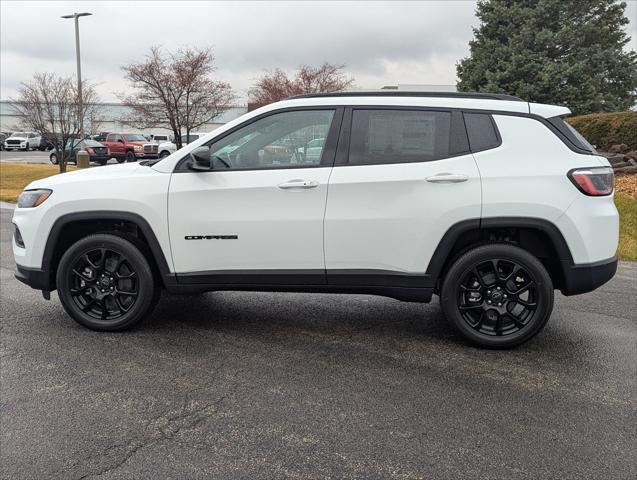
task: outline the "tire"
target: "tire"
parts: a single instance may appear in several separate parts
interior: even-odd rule
[[[105,166],[106,165],[108,160],[107,160],[102,159],[97,161],[101,166]]]
[[[129,151],[126,152],[125,158],[126,162],[134,162],[137,160],[134,152],[129,150]]]
[[[170,155],[170,152],[166,151],[162,151],[159,155],[158,159],[162,159]]]
[[[119,158],[121,157],[117,157],[116,160],[119,163],[123,163],[126,159],[125,157]]]
[[[157,285],[149,262],[134,240],[110,234],[94,234],[79,240],[68,249],[61,258],[56,275],[56,284],[60,300],[65,310],[76,322],[89,329],[100,331],[120,331],[132,328],[141,321],[151,312],[158,300],[160,291]]]
[[[530,340],[544,328],[552,312],[554,297],[553,285],[549,273],[537,258],[522,248],[506,244],[490,244],[473,248],[456,259],[444,276],[440,296],[441,308],[451,326],[466,340],[478,346],[488,348],[510,348]]]
[[[30,147],[29,148],[29,143],[27,143],[25,148],[24,151],[27,152],[29,151]]]
[[[53,165],[57,165],[58,163],[58,161],[56,153],[51,153],[50,156],[50,161]]]

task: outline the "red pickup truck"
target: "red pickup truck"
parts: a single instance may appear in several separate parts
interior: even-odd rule
[[[141,158],[145,159],[150,158],[157,158],[158,154],[157,149],[157,145],[150,144],[144,136],[140,134],[130,133],[109,133],[106,138],[102,143],[108,147],[110,155],[120,163],[125,161],[130,162],[134,162]]]

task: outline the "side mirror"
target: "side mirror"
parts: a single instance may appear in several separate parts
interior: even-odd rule
[[[210,148],[206,146],[202,146],[197,148],[190,152],[189,156],[190,160],[188,164],[188,168],[195,171],[209,171],[213,169],[213,167],[210,156]]]

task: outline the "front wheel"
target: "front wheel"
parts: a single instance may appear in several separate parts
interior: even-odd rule
[[[56,284],[60,300],[67,313],[80,324],[90,329],[102,331],[118,331],[131,328],[148,315],[157,301],[159,292],[149,262],[137,246],[127,239],[109,234],[96,234],[81,239],[71,246],[61,258],[56,276]]]
[[[136,160],[136,156],[134,152],[132,151],[127,151],[126,154],[125,158],[126,162],[135,162]]]
[[[534,256],[525,250],[514,245],[500,244],[491,244],[477,247],[460,256],[451,266],[444,278],[440,296],[441,307],[452,327],[467,340],[479,346],[489,348],[509,348],[528,341],[542,330],[549,318],[553,307],[554,293],[551,278],[543,264]]]
[[[159,159],[161,159],[165,158],[170,155],[170,152],[163,150],[159,155]]]
[[[30,148],[29,143],[27,143],[25,148],[24,151],[27,152],[28,152]]]

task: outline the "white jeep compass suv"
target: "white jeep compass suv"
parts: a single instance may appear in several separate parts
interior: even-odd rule
[[[529,340],[544,327],[552,311],[554,288],[569,296],[591,291],[608,281],[615,273],[618,236],[618,214],[613,201],[613,174],[608,162],[561,118],[571,112],[565,107],[529,103],[507,95],[386,91],[305,95],[269,105],[242,116],[163,159],[76,171],[32,182],[21,195],[13,219],[15,230],[13,247],[18,279],[48,295],[55,288],[67,313],[87,328],[108,331],[130,328],[149,314],[161,291],[188,293],[221,290],[278,291],[377,294],[408,301],[427,302],[436,294],[451,325],[466,339],[482,347],[509,347]]]

